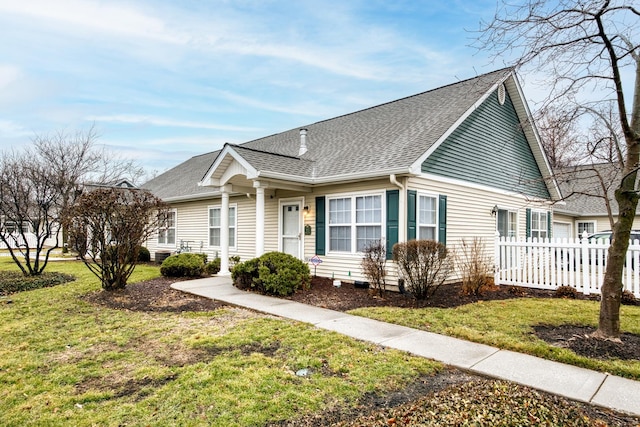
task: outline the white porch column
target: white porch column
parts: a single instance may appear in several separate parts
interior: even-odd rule
[[[256,244],[255,248],[257,257],[261,256],[264,252],[264,242],[265,220],[265,199],[264,184],[258,181],[254,181],[253,185],[256,190],[256,230],[255,234]]]
[[[218,275],[230,275],[229,266],[229,190],[226,185],[221,188],[222,195],[221,204],[220,223],[221,227],[220,232],[221,257],[220,270]]]

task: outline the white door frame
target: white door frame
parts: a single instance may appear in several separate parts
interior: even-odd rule
[[[282,211],[284,205],[296,205],[299,209],[299,231],[298,229],[299,241],[298,250],[299,254],[298,258],[302,260],[304,257],[304,219],[303,215],[304,197],[300,197],[296,198],[279,199],[278,218],[278,251],[283,252],[283,221],[284,219]]]

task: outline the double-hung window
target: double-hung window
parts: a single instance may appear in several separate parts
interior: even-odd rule
[[[211,207],[209,210],[209,246],[216,247],[221,247],[221,207]],[[228,223],[229,233],[229,238],[228,243],[229,247],[236,247],[236,218],[237,206],[235,205],[229,207],[229,219]]]
[[[329,251],[354,253],[363,251],[369,244],[382,238],[382,224],[383,220],[382,195],[360,195],[333,198],[329,199]]]
[[[595,222],[593,221],[578,221],[577,224],[578,232],[578,236],[582,237],[582,235],[586,230],[587,234],[591,234],[595,233]]]
[[[168,211],[165,219],[159,230],[158,235],[158,244],[165,245],[175,245],[176,239],[176,223],[177,213],[175,209]]]
[[[548,221],[547,212],[539,211],[531,211],[531,237],[541,239],[548,237]]]
[[[418,239],[423,240],[437,240],[437,200],[435,196],[433,196],[418,194],[418,213],[417,217]]]

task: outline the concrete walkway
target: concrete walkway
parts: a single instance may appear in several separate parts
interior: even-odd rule
[[[241,291],[233,287],[230,277],[213,277],[209,278],[179,282],[172,285],[174,289],[213,299],[228,304],[311,324],[319,328],[340,333],[353,338],[400,350],[431,359],[478,374],[511,381],[575,400],[589,403],[640,416],[640,382],[518,353],[428,332],[365,318],[282,299]]]

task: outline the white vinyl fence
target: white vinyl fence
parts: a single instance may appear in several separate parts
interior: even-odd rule
[[[495,283],[499,285],[509,285],[554,290],[560,286],[570,286],[585,294],[599,293],[604,276],[607,253],[610,242],[588,242],[587,238],[577,239],[521,239],[497,237],[495,245]],[[624,289],[632,292],[636,298],[640,298],[640,240],[631,241],[626,257],[626,262],[623,274]]]
[[[9,235],[7,240],[11,248],[15,248],[22,247],[26,246],[24,242],[28,243],[29,247],[32,248],[36,247],[37,243],[36,236],[32,233],[25,233],[26,240],[23,236],[17,233]],[[7,245],[4,242],[0,241],[0,249],[7,249]]]

